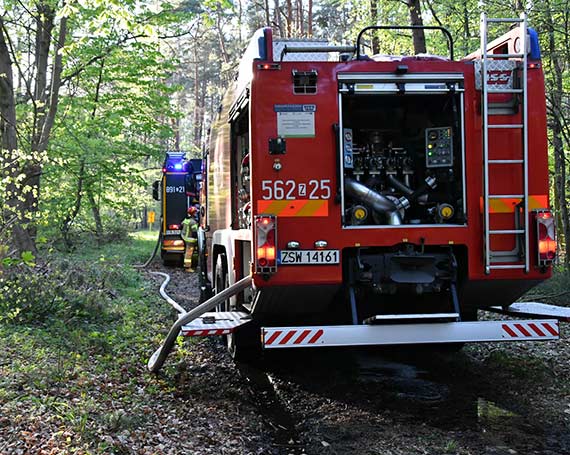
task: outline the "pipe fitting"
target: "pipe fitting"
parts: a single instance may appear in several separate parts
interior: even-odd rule
[[[389,225],[402,225],[402,218],[399,212],[399,210],[406,207],[400,207],[388,198],[374,191],[368,187],[350,178],[345,178],[345,190],[348,195],[359,201],[368,204],[376,212],[380,214],[386,215]]]

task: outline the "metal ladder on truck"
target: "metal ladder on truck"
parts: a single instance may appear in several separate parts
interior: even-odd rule
[[[485,13],[481,13],[481,87],[482,97],[481,110],[483,126],[482,131],[484,200],[483,201],[484,235],[484,251],[485,273],[488,274],[497,269],[523,269],[528,273],[530,264],[529,243],[529,222],[528,218],[529,204],[528,171],[528,119],[527,62],[528,49],[527,38],[527,18],[525,12],[518,18],[488,18]],[[488,24],[505,23],[520,24],[519,53],[488,53]],[[522,189],[516,194],[498,194],[490,193],[490,167],[504,165],[520,165],[522,169]],[[519,110],[521,114],[521,123],[490,124],[490,95],[494,94],[511,94],[520,96]],[[500,130],[494,134],[515,129],[520,130],[522,147],[520,159],[500,159],[490,156],[489,131]],[[491,202],[495,200],[511,200],[521,199],[515,212],[515,224],[513,229],[494,229],[491,223]],[[494,85],[489,83],[490,72],[506,68],[512,68],[511,84],[508,89],[498,84]],[[515,236],[515,250],[491,250],[491,237],[496,236],[509,236]],[[515,69],[520,69],[520,87],[515,86]]]

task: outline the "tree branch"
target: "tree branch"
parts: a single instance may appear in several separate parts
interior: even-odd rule
[[[22,78],[25,82],[26,91],[28,95],[29,99],[31,99],[34,106],[34,111],[37,107],[36,104],[36,100],[35,100],[31,91],[30,82],[25,76],[25,74],[21,67],[17,58],[16,57],[16,53],[11,39],[7,29],[2,22],[2,29],[12,57],[12,60],[18,70],[18,72]]]

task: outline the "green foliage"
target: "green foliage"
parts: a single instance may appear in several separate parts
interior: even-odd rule
[[[0,201],[4,207],[9,195],[6,190],[12,185],[22,194],[21,202],[33,192],[39,201],[40,212],[27,213],[33,232],[38,225],[43,235],[52,240],[63,236],[68,246],[73,233],[94,232],[99,240],[108,233],[124,232],[134,219],[141,220],[141,208],[151,203],[145,188],[152,177],[147,169],[157,169],[172,137],[172,121],[180,116],[171,103],[171,95],[180,88],[169,79],[175,69],[170,55],[168,37],[187,34],[188,23],[198,10],[187,5],[141,1],[90,0],[60,3],[43,0],[37,3],[9,2],[3,24],[13,53],[15,79],[20,80],[15,89],[18,142],[19,150],[3,151],[5,161],[16,160],[20,169],[37,164],[41,170],[41,192],[26,183],[27,175],[10,170],[12,175],[0,175]],[[67,38],[61,53],[63,60],[62,81],[57,111],[47,150],[38,151],[28,138],[35,138],[38,119],[43,117],[47,102],[32,98],[29,87],[35,87],[34,68],[30,68],[35,42],[34,27],[35,16],[44,7],[54,11],[54,22],[50,38],[53,42],[57,39],[58,27],[64,17],[68,19]],[[12,222],[12,213],[4,211],[0,214],[0,233],[5,234],[4,242],[11,237],[5,226]]]
[[[62,433],[68,438],[73,438],[73,447],[81,453],[116,453],[115,447],[104,443],[99,430],[112,434],[139,427],[147,418],[147,393],[163,393],[164,386],[145,374],[147,357],[160,341],[158,332],[171,317],[169,306],[162,304],[154,286],[132,265],[141,262],[148,257],[156,240],[156,233],[143,232],[132,235],[124,241],[97,247],[92,243],[83,245],[72,254],[42,253],[50,262],[51,278],[43,279],[35,290],[43,297],[28,296],[39,301],[54,293],[60,294],[68,306],[73,302],[83,310],[74,317],[57,308],[58,315],[46,315],[40,324],[29,315],[24,319],[0,320],[0,349],[9,362],[3,364],[0,376],[0,398],[2,415],[24,415],[23,429],[32,431],[34,422],[41,422],[41,434],[54,437],[49,441],[57,446],[57,435]],[[55,273],[73,276],[65,285],[55,279]],[[29,274],[32,269],[22,266],[19,274]],[[36,266],[32,273],[42,273],[40,267]],[[92,304],[84,305],[89,298],[93,299]],[[1,308],[0,314],[5,315],[5,308]],[[9,272],[4,269],[1,278]],[[139,395],[143,387],[146,394]],[[0,307],[7,301],[1,300]]]
[[[166,83],[172,67],[163,56],[160,43],[156,40],[132,41],[116,46],[124,38],[110,31],[103,36],[74,49],[76,58],[87,61],[102,56],[95,64],[86,67],[72,82],[84,93],[62,99],[60,108],[67,113],[55,130],[51,150],[51,160],[45,171],[42,225],[51,238],[57,237],[59,229],[67,223],[74,223],[75,232],[98,230],[92,214],[97,211],[102,219],[105,234],[115,238],[118,231],[125,232],[129,222],[140,215],[136,212],[151,201],[144,190],[150,176],[142,170],[148,166],[157,167],[164,148],[164,141],[171,133],[170,127],[161,120],[174,117],[176,113],[170,107],[170,96],[174,90]],[[151,33],[147,27],[141,32],[146,36]],[[71,74],[77,71],[71,68]]]
[[[105,282],[104,277],[98,276],[91,270],[69,270],[69,264],[63,263],[53,263],[48,267],[36,268],[23,264],[12,264],[0,275],[0,285],[3,291],[0,296],[0,321],[24,324],[44,324],[54,319],[74,323],[87,319],[98,319],[105,316],[102,306],[108,298],[103,287]]]
[[[0,275],[0,323],[7,323],[29,325],[49,325],[60,323],[67,327],[71,327],[87,323],[99,323],[117,318],[115,303],[121,299],[121,295],[114,290],[130,292],[133,287],[140,288],[141,284],[138,273],[123,263],[127,261],[142,261],[152,247],[153,240],[140,238],[132,240],[132,248],[127,253],[115,251],[116,242],[107,244],[103,249],[95,250],[88,244],[83,245],[81,255],[69,259],[57,254],[48,255],[49,262],[40,266],[34,264],[34,256],[25,252],[20,260],[5,258]]]

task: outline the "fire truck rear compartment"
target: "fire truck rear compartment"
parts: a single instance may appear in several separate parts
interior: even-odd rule
[[[446,92],[442,94],[347,94],[342,96],[341,165],[344,185],[343,218],[345,227],[355,227],[411,225],[465,225],[462,131],[460,93]]]
[[[453,249],[448,246],[417,247],[411,244],[403,244],[388,248],[351,248],[343,250],[344,275],[354,324],[376,315],[404,315],[423,314],[427,316],[431,314],[452,314],[458,318],[463,311],[458,296],[459,283],[464,282],[463,269],[458,265],[466,260],[466,250],[460,247]]]

